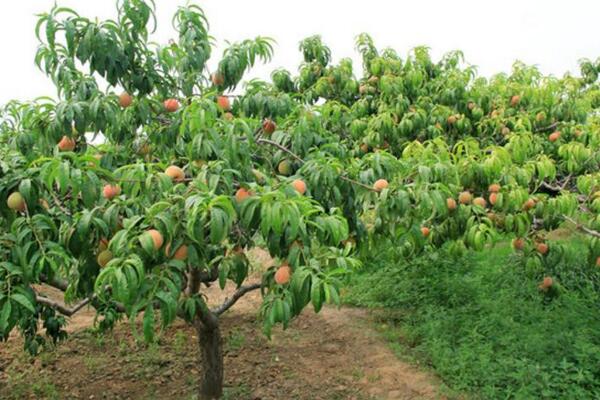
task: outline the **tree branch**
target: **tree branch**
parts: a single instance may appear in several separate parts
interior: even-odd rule
[[[572,177],[571,173],[565,177],[565,178],[563,182],[558,184],[559,185],[553,185],[544,181],[540,185],[550,191],[558,193],[565,189]]]
[[[285,147],[271,140],[262,138],[259,138],[256,142],[259,144],[268,144],[279,149],[280,150],[286,153],[296,160],[301,163],[305,162],[303,159],[293,152]]]
[[[51,196],[53,198],[54,202],[65,215],[70,216],[71,216],[71,212],[63,206],[61,202],[52,190],[48,191],[48,192]]]
[[[558,120],[557,122],[555,122],[550,125],[543,127],[541,127],[534,129],[534,132],[539,132],[548,130],[556,128],[559,124]]]
[[[191,296],[199,291],[201,280],[201,271],[193,267],[192,269],[187,275],[188,280],[185,292],[186,296]]]
[[[377,190],[370,186],[357,181],[347,177],[348,176],[342,175],[339,178],[350,183],[356,185],[360,186],[370,191],[377,192],[379,192]]]
[[[246,286],[242,286],[238,289],[234,293],[231,297],[226,299],[221,305],[211,310],[212,313],[218,316],[222,314],[230,308],[242,297],[247,293],[254,290],[259,289],[261,286],[260,282]]]
[[[44,274],[40,274],[40,281],[50,286],[60,290],[64,292],[65,291],[66,291],[68,287],[68,283],[66,280],[59,278],[55,277],[51,279],[47,279],[49,278]]]
[[[64,292],[66,291],[69,285],[67,281],[61,278],[55,277],[50,279],[44,274],[40,274],[40,281],[45,284],[61,291]],[[91,302],[93,307],[97,308],[97,304],[99,304],[99,300],[95,294],[86,299],[82,300],[82,302],[86,301]],[[116,302],[112,302],[117,310],[122,313],[126,313],[126,309],[123,304]],[[51,300],[46,298],[40,297],[41,301],[38,301],[43,304],[48,301],[52,302],[55,304],[60,305],[60,304]],[[110,291],[112,289],[107,285],[104,290]],[[60,307],[66,311],[70,310],[64,306]],[[46,305],[56,308],[49,304],[48,304]],[[78,308],[75,312],[80,310]],[[57,311],[62,312],[57,309]]]
[[[578,222],[572,218],[568,216],[563,214],[562,216],[565,220],[570,222],[574,224],[578,230],[597,238],[600,238],[600,232],[593,230],[582,224]]]
[[[263,138],[259,138],[256,142],[259,144],[268,144],[275,147],[284,152],[288,154],[300,163],[304,164],[306,162],[302,158],[285,147],[273,141]],[[340,175],[339,178],[345,181],[350,183],[364,188],[371,191],[377,192],[377,190],[370,186],[357,181],[350,178],[344,175]]]
[[[72,316],[92,301],[97,297],[94,295],[85,299],[78,303],[73,307],[69,308],[65,305],[57,301],[38,295],[36,295],[36,302],[47,306],[68,317]]]

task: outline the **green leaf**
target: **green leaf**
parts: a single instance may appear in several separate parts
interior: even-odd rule
[[[6,332],[8,326],[8,322],[11,314],[12,308],[11,303],[10,301],[6,301],[0,313],[0,333],[4,333],[5,337],[8,332]]]
[[[227,277],[229,273],[229,264],[227,263],[222,263],[219,267],[219,285],[222,290],[225,288]]]
[[[323,303],[322,282],[319,278],[314,278],[312,283],[311,292],[311,301],[314,309],[317,313],[321,310]]]
[[[155,254],[156,250],[154,246],[154,242],[151,235],[149,233],[145,232],[139,236],[139,241],[142,246],[142,247],[146,253],[151,254]]]
[[[154,340],[154,312],[153,305],[150,303],[146,308],[143,319],[143,328],[144,338],[147,343],[152,343]]]
[[[35,308],[33,304],[27,297],[23,295],[18,293],[15,293],[11,295],[11,299],[13,300],[28,310],[33,314],[35,313]]]
[[[161,301],[161,305],[162,323],[163,327],[166,326],[174,320],[176,316],[177,305],[174,299],[167,293],[162,291],[155,294],[156,297]]]

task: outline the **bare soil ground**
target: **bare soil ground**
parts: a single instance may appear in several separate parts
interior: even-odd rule
[[[372,327],[372,319],[365,310],[346,308],[326,308],[317,315],[309,308],[285,331],[276,329],[270,341],[264,336],[256,313],[261,300],[259,292],[252,292],[239,301],[222,319],[225,353],[226,392],[225,399],[253,400],[306,399],[315,400],[440,399],[435,378],[399,360]],[[194,399],[201,366],[197,346],[196,331],[182,322],[177,322],[162,334],[158,344],[147,346],[133,336],[131,323],[123,320],[110,335],[98,336],[93,331],[93,310],[83,310],[71,318],[69,326],[70,335],[68,340],[32,359],[22,351],[22,340],[15,336],[0,345],[0,399]],[[234,289],[228,286],[224,292],[217,287],[211,287],[206,294],[216,305]],[[259,253],[253,256],[260,261],[264,256]],[[47,294],[61,296],[48,289]]]

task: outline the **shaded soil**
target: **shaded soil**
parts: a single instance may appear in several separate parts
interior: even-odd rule
[[[305,399],[317,400],[352,399],[356,400],[393,399],[437,399],[435,379],[398,359],[371,327],[371,318],[364,309],[326,308],[317,315],[309,308],[284,331],[276,328],[270,341],[262,334],[257,312],[261,300],[259,292],[252,292],[239,301],[237,305],[222,317],[225,353],[226,399]],[[158,344],[147,346],[133,334],[131,322],[123,321],[109,335],[97,336],[92,329],[94,316],[93,310],[83,310],[71,319],[69,339],[54,348],[32,359],[22,352],[22,340],[15,336],[0,345],[0,399],[194,399],[200,367],[195,330],[182,322],[177,322],[162,334]],[[224,292],[215,286],[206,290],[210,300],[216,304],[223,300],[232,289],[228,286]],[[48,296],[59,296],[51,290],[42,288]]]

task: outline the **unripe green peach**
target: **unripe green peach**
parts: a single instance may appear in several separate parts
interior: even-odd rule
[[[24,199],[20,192],[14,192],[8,197],[7,202],[7,204],[10,209],[21,212],[25,211],[26,204]]]

